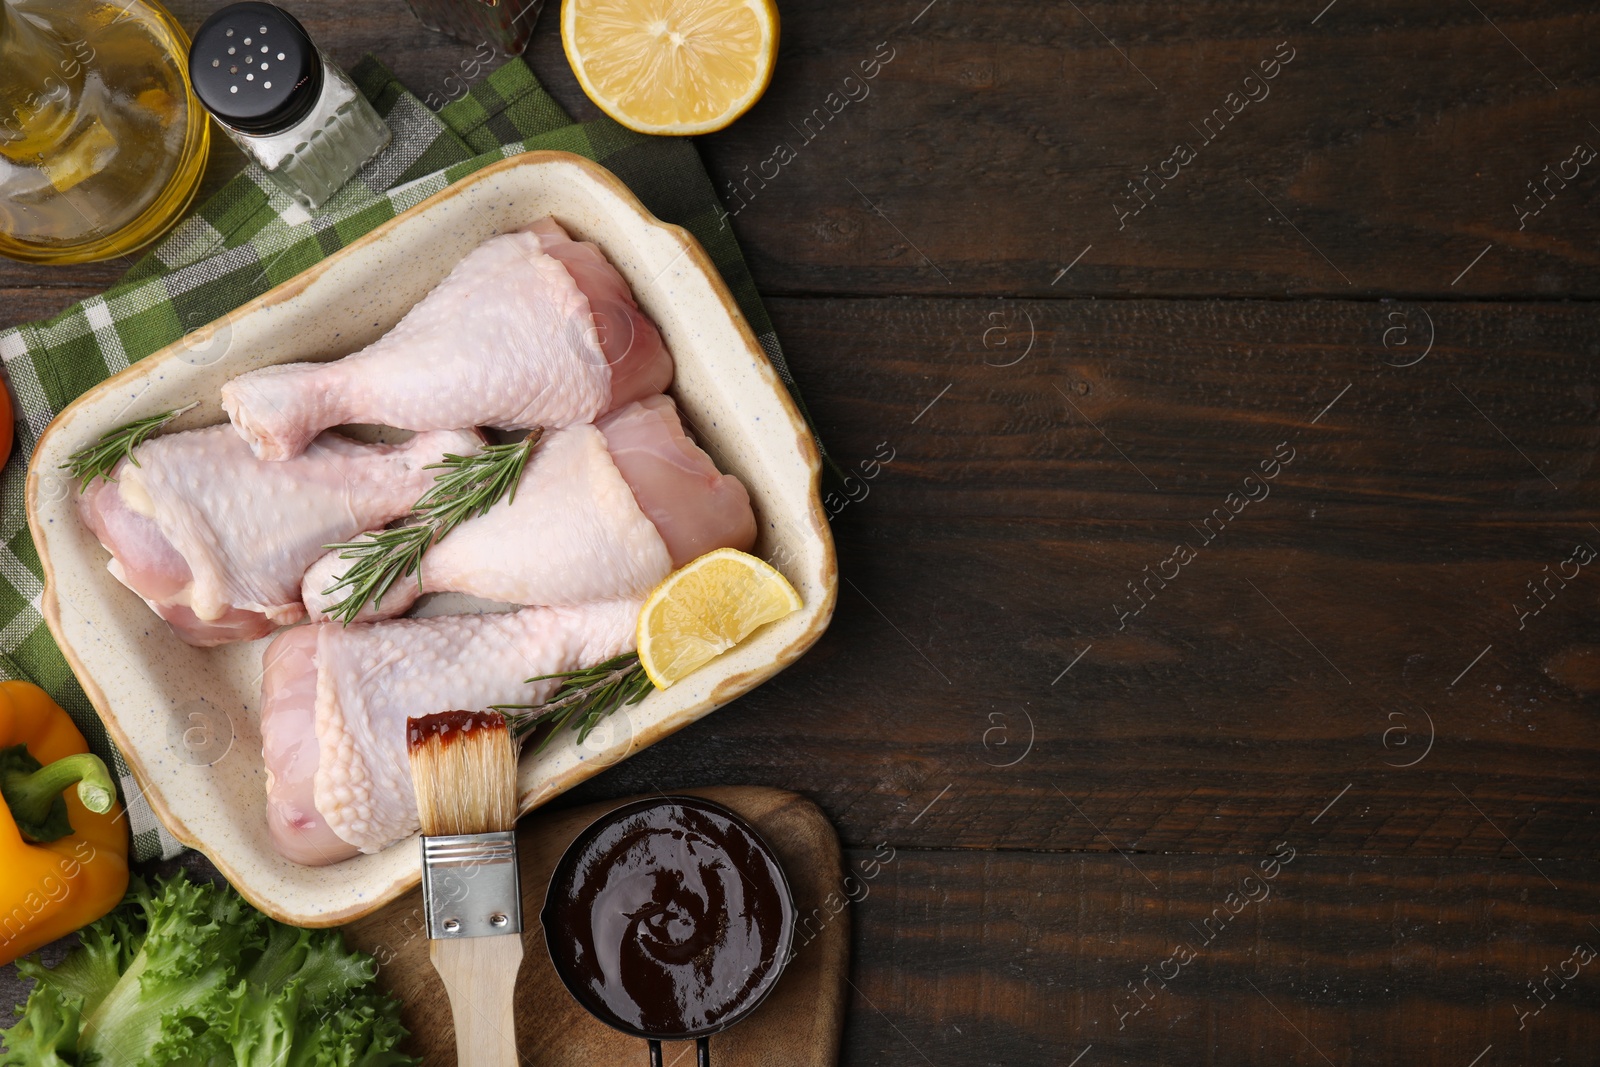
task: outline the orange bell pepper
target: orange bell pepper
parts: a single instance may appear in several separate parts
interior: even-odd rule
[[[0,956],[3,965],[101,917],[121,901],[128,885],[128,834],[114,784],[103,762],[88,752],[85,740],[68,715],[42,689],[23,681],[0,682],[0,844]]]

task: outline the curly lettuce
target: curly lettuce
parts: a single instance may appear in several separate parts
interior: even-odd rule
[[[399,1002],[375,988],[376,966],[369,956],[346,950],[337,931],[298,929],[275,921],[251,908],[230,887],[193,882],[180,873],[151,887],[135,878],[123,905],[81,932],[81,945],[54,969],[30,959],[18,961],[19,970],[37,980],[16,1026],[0,1032],[0,1067],[409,1067],[420,1062],[396,1050],[407,1034],[399,1021]]]

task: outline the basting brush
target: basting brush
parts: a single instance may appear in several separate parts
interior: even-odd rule
[[[454,1016],[459,1067],[517,1067],[513,1003],[515,981],[523,956],[521,901],[515,838],[517,753],[503,716],[497,713],[451,711],[408,720],[408,749],[421,827],[424,911],[432,961],[445,986]]]

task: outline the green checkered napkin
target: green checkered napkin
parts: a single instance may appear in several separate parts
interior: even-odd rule
[[[122,782],[138,860],[175,855],[182,848],[158,822],[41,619],[42,568],[24,518],[24,461],[53,416],[89,387],[292,277],[458,179],[499,160],[530,150],[559,149],[595,159],[619,176],[655,216],[693,232],[717,266],[772,363],[804,412],[766,311],[696,150],[687,139],[640,136],[607,119],[574,124],[520,59],[507,63],[464,97],[433,114],[370,55],[351,74],[394,132],[393,143],[315,214],[298,207],[253,163],[164,239],[114,287],[50,319],[0,332],[0,356],[16,407],[16,451],[0,478],[0,676],[36,682],[71,714],[96,752],[112,766]]]

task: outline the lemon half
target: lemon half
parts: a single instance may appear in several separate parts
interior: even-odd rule
[[[639,616],[637,639],[638,657],[652,683],[664,690],[745,639],[759,627],[782,618],[801,608],[802,601],[790,583],[775,569],[757,557],[732,549],[719,549],[698,558],[665,579],[648,597]]]
[[[770,84],[777,53],[779,21],[773,0],[564,0],[561,15],[561,34],[566,55],[586,96],[615,120],[635,131],[651,134],[690,135],[721,130],[751,107]]]

